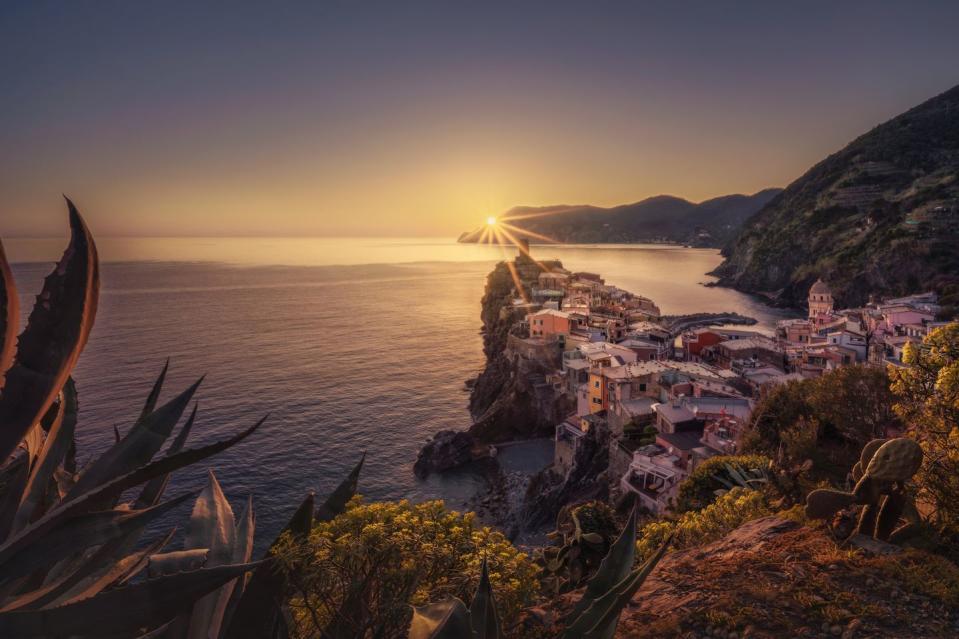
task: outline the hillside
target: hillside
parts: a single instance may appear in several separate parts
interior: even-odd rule
[[[959,620],[956,614],[958,568],[944,558],[917,550],[886,548],[891,554],[871,554],[859,549],[841,549],[822,528],[805,526],[773,516],[749,522],[717,541],[668,554],[624,610],[615,637],[619,639],[684,639],[689,637],[723,639],[776,639],[787,637],[858,639],[936,639],[956,636]],[[525,619],[527,627],[541,632],[527,631],[527,636],[555,636],[556,630],[547,622],[564,616],[581,594],[577,591],[530,612]]]
[[[954,88],[867,132],[809,170],[746,222],[736,239],[723,251],[726,259],[714,273],[723,285],[767,296],[785,305],[801,306],[811,283],[820,277],[830,285],[841,307],[864,303],[870,295],[896,295],[932,289],[955,298],[959,281],[959,87]]]
[[[678,197],[663,195],[646,199],[636,203],[607,208],[584,205],[561,205],[541,207],[514,207],[500,217],[511,224],[565,243],[603,243],[657,241],[675,242],[700,246],[721,247],[732,238],[742,223],[779,193],[781,189],[767,189],[752,195],[731,195],[714,198],[697,204]],[[475,231],[461,235],[460,242],[476,242],[480,232]]]

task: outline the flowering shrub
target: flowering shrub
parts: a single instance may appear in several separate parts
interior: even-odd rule
[[[421,605],[453,596],[469,601],[477,586],[482,562],[486,558],[499,613],[506,627],[538,592],[537,567],[499,532],[475,525],[474,514],[447,510],[441,500],[412,505],[409,501],[364,503],[356,497],[343,514],[330,521],[317,524],[307,540],[300,542],[286,536],[277,551],[280,565],[295,593],[290,603],[295,617],[294,637],[342,636],[404,636],[411,616],[411,605]]]
[[[725,489],[729,486],[718,478],[735,484],[735,480],[729,474],[727,465],[738,471],[756,471],[769,469],[770,459],[761,455],[737,455],[735,456],[716,456],[703,461],[680,486],[677,501],[679,510],[684,511],[704,508],[716,499],[716,490]],[[757,481],[752,487],[757,489],[763,486]]]
[[[934,331],[925,337],[921,346],[907,342],[903,354],[903,361],[908,367],[888,367],[892,382],[891,387],[896,397],[895,411],[908,425],[907,434],[917,440],[925,454],[923,466],[915,480],[919,488],[919,498],[933,514],[935,523],[946,526],[954,532],[959,530],[959,322],[954,322]]]
[[[644,562],[657,551],[671,533],[675,532],[672,547],[678,549],[699,545],[720,539],[732,530],[749,521],[772,514],[762,492],[738,487],[717,498],[712,504],[701,510],[683,513],[678,519],[652,522],[643,527],[637,537],[637,562]]]

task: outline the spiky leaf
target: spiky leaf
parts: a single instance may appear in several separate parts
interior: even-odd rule
[[[78,406],[76,389],[72,378],[68,378],[62,392],[61,407],[58,417],[51,426],[38,459],[34,466],[27,484],[24,490],[13,525],[12,531],[18,531],[30,522],[41,503],[56,469],[62,462],[73,443],[78,414]]]
[[[409,639],[465,639],[471,637],[470,615],[464,603],[456,597],[448,600],[419,607],[415,607],[409,633]]]
[[[223,635],[226,639],[255,639],[278,636],[286,626],[282,608],[286,593],[284,579],[275,566],[265,563],[255,570],[249,580]],[[268,559],[284,533],[290,533],[295,539],[304,539],[312,529],[315,498],[314,493],[309,493],[294,513],[290,520],[271,545],[265,556]]]
[[[7,459],[30,428],[45,414],[59,393],[75,365],[92,329],[98,300],[99,280],[97,252],[92,236],[73,204],[68,200],[72,241],[51,274],[47,276],[42,290],[30,315],[27,326],[20,336],[14,361],[7,371],[0,402],[0,459]]]
[[[65,521],[45,534],[31,537],[14,551],[7,544],[0,550],[0,584],[39,569],[50,566],[76,552],[120,538],[132,530],[142,527],[168,512],[193,495],[187,493],[165,503],[144,510],[132,511],[119,509],[80,514]]]
[[[136,423],[127,435],[109,449],[88,467],[84,471],[65,500],[69,500],[109,480],[127,473],[148,463],[160,449],[170,434],[201,383],[202,378],[178,396]]]
[[[487,562],[484,558],[478,587],[470,606],[470,621],[473,632],[473,636],[477,639],[497,639],[501,636],[499,620],[496,609],[495,600],[489,578]]]
[[[184,545],[186,550],[202,548],[209,549],[205,566],[209,568],[232,564],[236,543],[236,525],[233,511],[220,486],[212,470],[209,469],[207,485],[196,500]],[[195,604],[190,619],[188,637],[192,639],[204,639],[218,636],[223,616],[232,591],[233,582],[229,582],[217,590],[208,594]]]
[[[4,384],[4,374],[12,363],[15,351],[16,332],[19,318],[19,302],[14,280],[3,246],[0,240],[0,390]]]
[[[194,601],[260,564],[253,563],[205,569],[172,575],[102,592],[92,598],[53,608],[33,611],[16,611],[0,613],[0,635],[6,639],[32,638],[85,635],[102,636],[108,633],[134,632],[159,626],[191,607]]]
[[[349,500],[355,495],[359,476],[364,462],[366,453],[364,451],[359,461],[348,475],[329,496],[322,505],[317,508],[315,518],[317,522],[322,522],[329,521],[344,511]]]
[[[625,579],[631,570],[635,559],[635,552],[637,517],[635,506],[626,524],[618,537],[602,561],[593,578],[589,581],[582,597],[567,617],[568,620],[574,620],[596,600],[618,583]]]
[[[161,497],[169,481],[170,473],[165,475],[152,479],[144,485],[140,495],[136,501],[136,506],[141,508],[155,505]],[[198,404],[195,403],[192,411],[186,422],[166,452],[166,457],[175,454],[182,450],[192,430],[198,410]]]

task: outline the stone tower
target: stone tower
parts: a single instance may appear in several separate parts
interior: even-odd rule
[[[808,299],[809,317],[812,318],[818,315],[822,315],[832,313],[834,306],[834,300],[830,289],[822,279],[818,279],[809,290]]]

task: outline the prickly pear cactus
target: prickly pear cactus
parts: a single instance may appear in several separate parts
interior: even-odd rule
[[[862,505],[856,532],[886,541],[895,534],[895,529],[910,500],[903,485],[919,470],[923,459],[921,447],[914,441],[906,438],[897,438],[890,440],[874,439],[864,446],[859,462],[854,466],[851,473],[856,484],[853,492],[825,489],[813,490],[806,498],[806,515],[813,519],[830,519],[838,512],[854,504]]]

